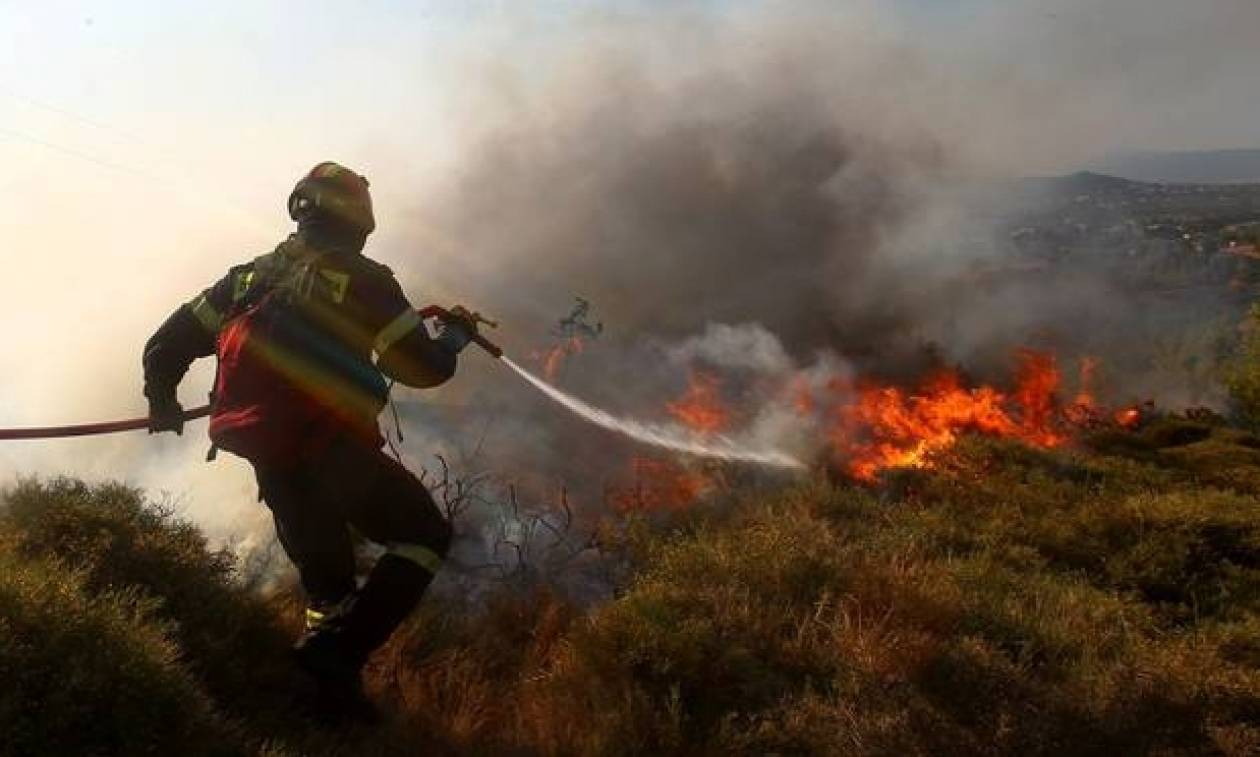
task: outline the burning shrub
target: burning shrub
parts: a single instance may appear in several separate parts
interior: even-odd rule
[[[1099,361],[1088,357],[1081,362],[1079,388],[1072,402],[1061,401],[1062,375],[1054,355],[1026,349],[1017,351],[1014,388],[1006,390],[990,385],[967,386],[957,369],[940,369],[912,389],[869,381],[858,382],[830,381],[826,387],[828,396],[817,397],[806,388],[794,387],[794,404],[803,415],[815,414],[822,405],[828,442],[836,463],[854,480],[872,483],[886,470],[928,466],[935,455],[951,449],[966,433],[1018,440],[1035,447],[1053,448],[1070,441],[1080,430],[1112,426],[1127,428],[1136,426],[1141,419],[1141,410],[1133,409],[1112,413],[1097,405],[1090,388]]]
[[[721,401],[720,392],[720,380],[714,375],[693,371],[690,376],[688,390],[679,400],[667,404],[667,409],[674,418],[696,434],[706,436],[725,431],[729,424],[729,413]]]
[[[631,461],[630,481],[627,486],[613,488],[609,493],[610,504],[618,513],[625,514],[633,513],[678,512],[688,509],[715,487],[714,478],[696,467],[685,467],[671,460],[636,456]]]

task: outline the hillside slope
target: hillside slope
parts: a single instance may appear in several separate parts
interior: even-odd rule
[[[746,491],[694,509],[668,524],[631,523],[625,533],[640,569],[618,600],[583,612],[544,590],[509,592],[481,612],[431,602],[373,662],[369,687],[392,714],[377,730],[327,732],[305,722],[296,705],[302,685],[287,668],[282,650],[298,614],[291,591],[260,599],[235,582],[225,556],[209,553],[194,529],[146,506],[137,491],[67,482],[26,482],[6,496],[0,577],[0,726],[13,753],[184,752],[238,754],[799,754],[1255,754],[1260,743],[1260,438],[1227,428],[1171,417],[1136,433],[1100,433],[1075,451],[1047,452],[972,439],[939,459],[933,471],[902,471],[874,490],[816,482],[778,491]]]

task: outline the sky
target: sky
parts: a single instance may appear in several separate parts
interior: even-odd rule
[[[715,70],[734,88],[751,69],[793,64],[797,47],[828,65],[799,70],[835,96],[839,116],[882,131],[929,134],[960,174],[1007,175],[1067,171],[1113,149],[1260,147],[1260,52],[1255,51],[1260,5],[1252,0],[1031,0],[772,2],[439,2],[363,1],[166,3],[0,0],[0,259],[8,285],[0,303],[0,425],[33,425],[104,420],[143,414],[138,358],[144,341],[168,312],[220,276],[227,266],[269,250],[290,228],[282,206],[296,177],[327,158],[358,168],[372,179],[380,222],[373,254],[396,269],[416,300],[451,302],[495,271],[427,218],[426,208],[444,201],[485,134],[510,135],[515,119],[536,126],[567,111],[558,103],[587,60],[614,61],[609,69],[670,92]],[[206,443],[197,428],[181,439],[78,440],[0,447],[0,486],[19,474],[68,472],[92,477],[116,476],[169,493],[223,532],[258,515],[247,470],[238,460],[200,466]],[[199,404],[210,378],[202,365],[181,390],[186,405]],[[421,243],[434,253],[410,254]]]

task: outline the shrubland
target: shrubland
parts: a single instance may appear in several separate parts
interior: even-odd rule
[[[1142,430],[1097,432],[1060,451],[970,437],[932,460],[931,468],[896,471],[871,488],[814,479],[772,488],[743,487],[666,518],[622,523],[622,547],[635,570],[612,602],[581,608],[545,586],[511,587],[473,608],[452,597],[431,599],[373,660],[367,672],[368,689],[389,714],[380,727],[325,729],[302,714],[303,680],[289,668],[285,650],[298,625],[300,601],[290,584],[263,593],[243,581],[230,554],[210,549],[198,530],[129,487],[61,479],[24,481],[6,492],[0,522],[0,749],[14,754],[768,754],[1260,754],[1260,438],[1210,416],[1152,418]]]

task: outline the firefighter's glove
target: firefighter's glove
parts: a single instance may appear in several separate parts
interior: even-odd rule
[[[173,398],[150,399],[149,404],[148,428],[149,434],[172,431],[178,435],[182,435],[184,420],[184,411],[179,402]]]
[[[437,341],[445,346],[450,351],[455,354],[460,353],[477,333],[476,317],[460,305],[449,310],[446,316],[441,318]]]

